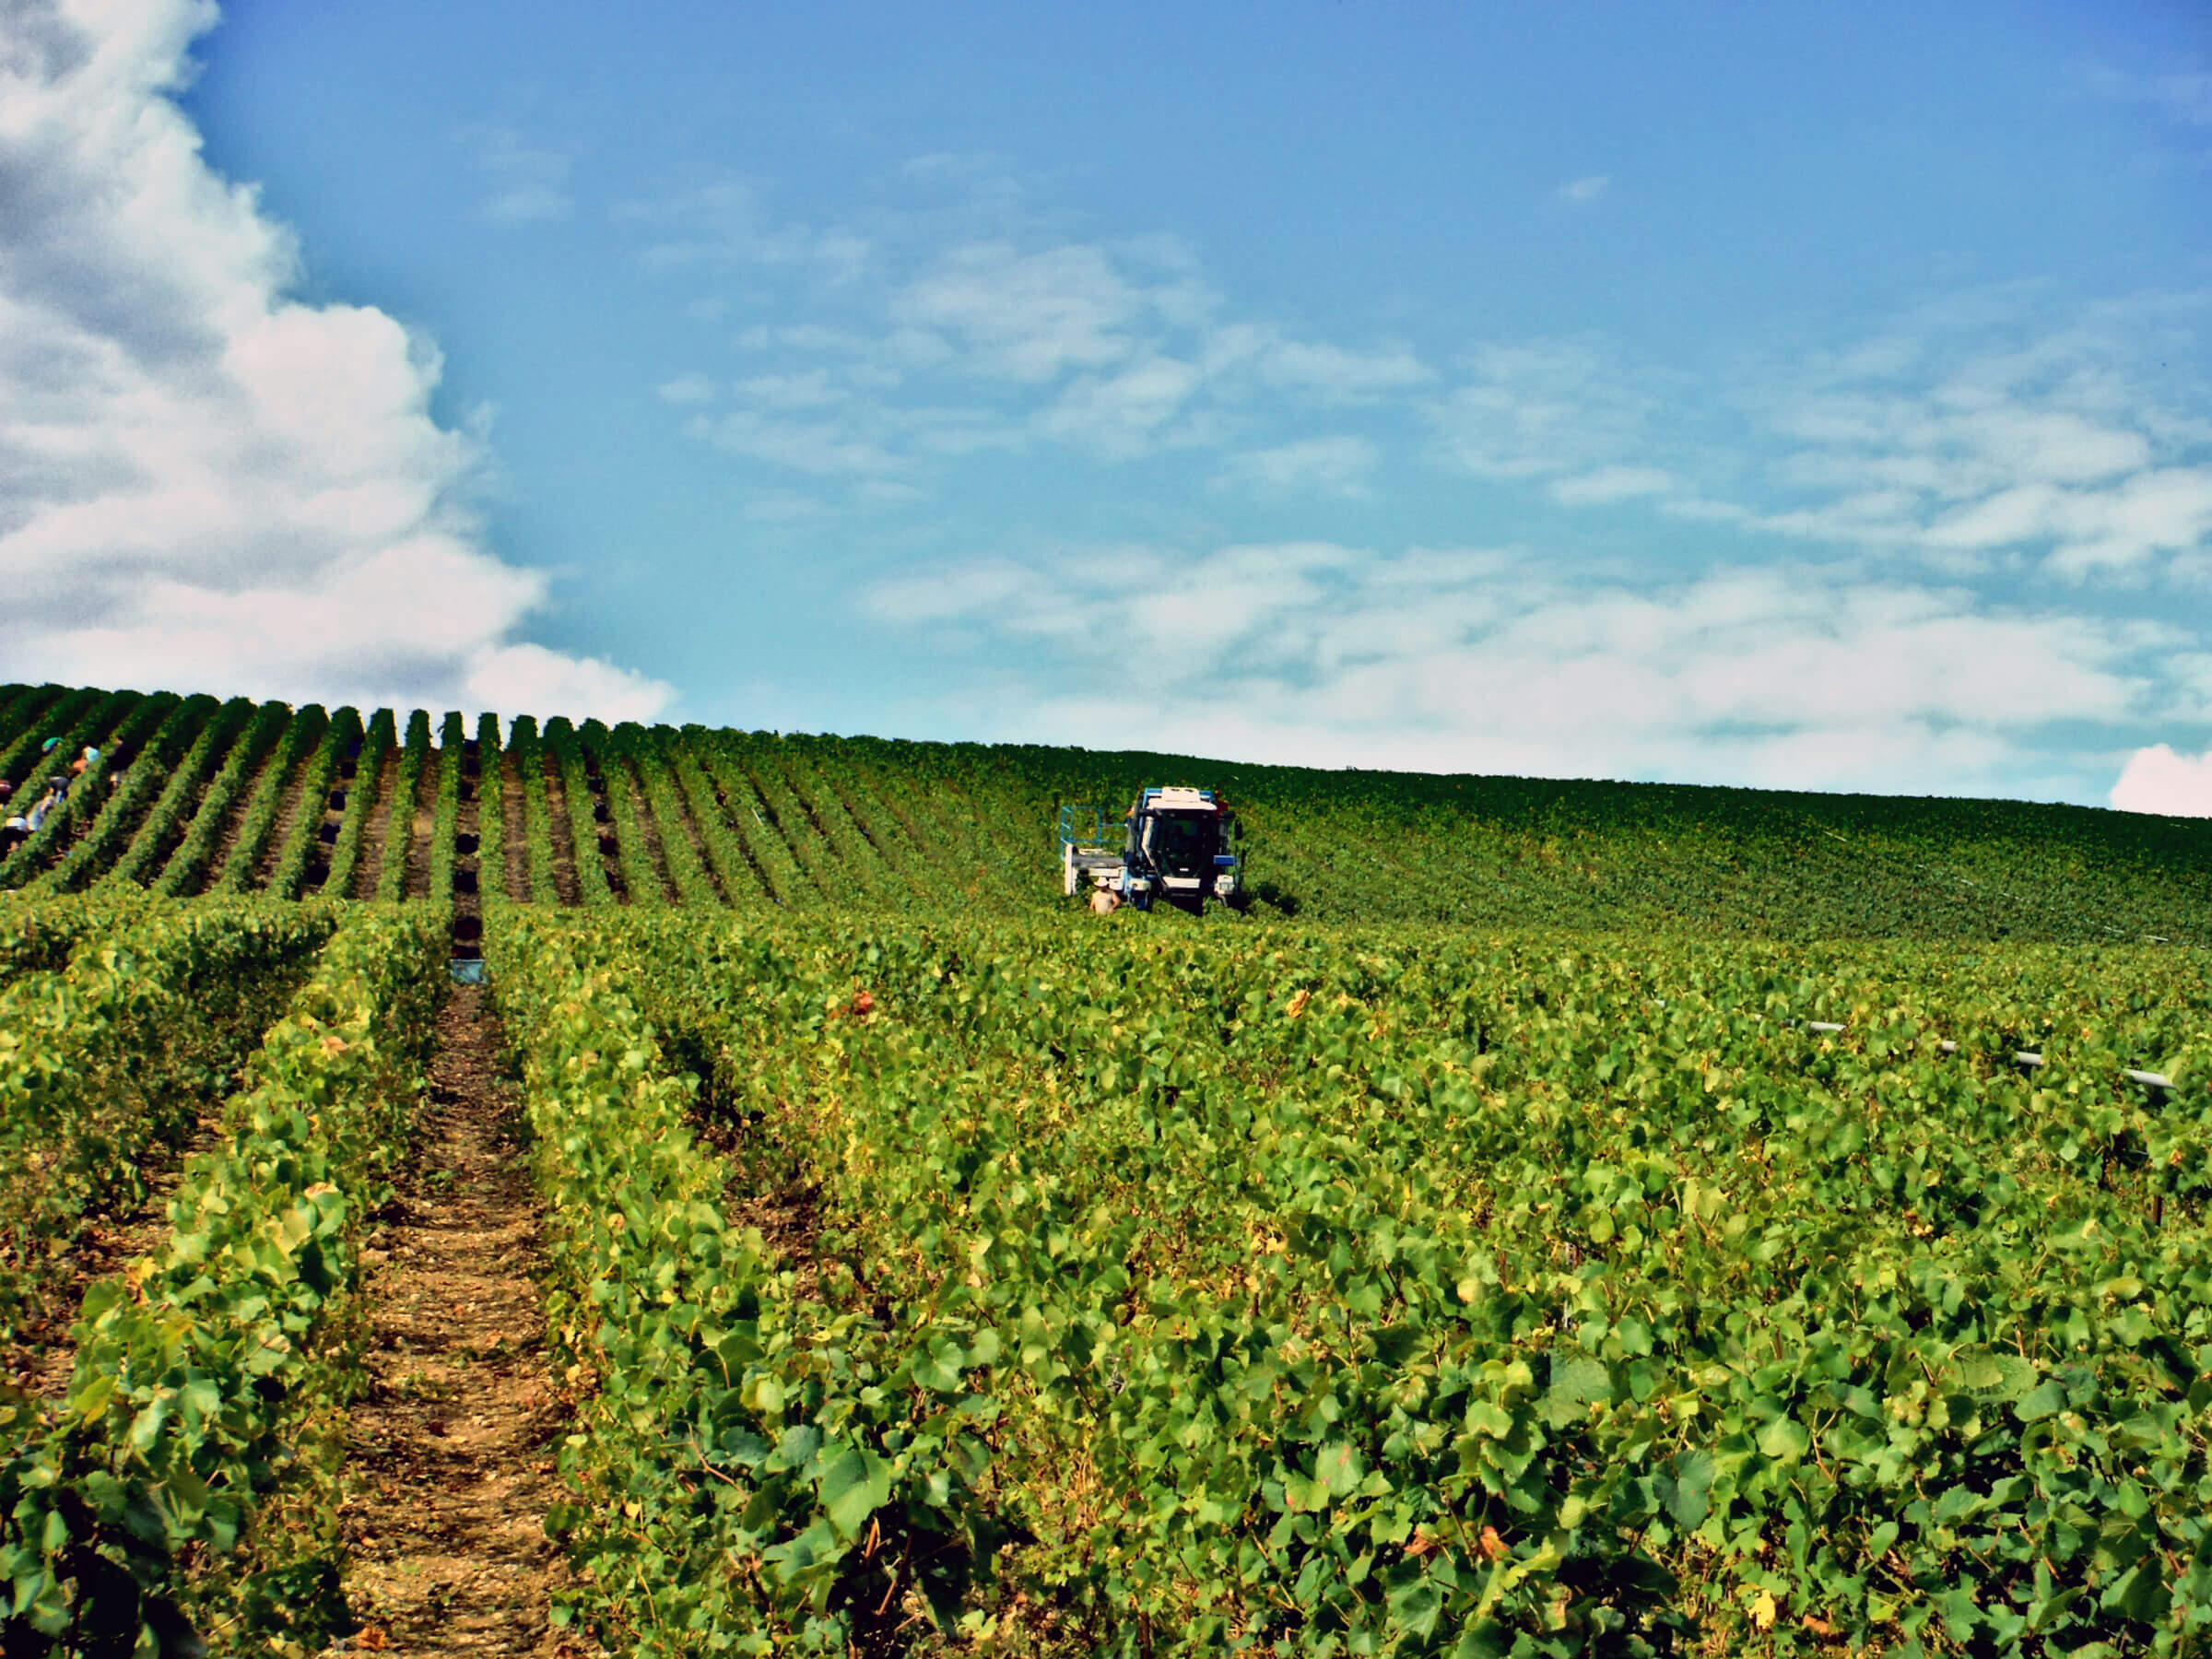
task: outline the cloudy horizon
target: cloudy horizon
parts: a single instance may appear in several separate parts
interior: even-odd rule
[[[18,0],[0,19],[0,653],[8,677],[363,702],[1171,750],[1259,761],[2030,798],[2212,816],[2212,245],[2201,204],[2212,160],[2212,59],[2183,7],[2113,26],[2060,6],[1991,51],[2003,9],[1972,6],[1909,32],[1794,6],[1754,23],[1682,6],[1613,29],[1429,13],[1133,14],[1132,32],[994,11],[740,19],[678,5],[648,34],[577,9],[294,13],[176,0]],[[1665,70],[1696,63],[1691,108]]]

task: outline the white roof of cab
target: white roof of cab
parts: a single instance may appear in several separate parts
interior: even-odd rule
[[[1204,791],[1186,787],[1165,787],[1153,792],[1153,798],[1149,804],[1153,809],[1190,809],[1213,810],[1216,805]]]

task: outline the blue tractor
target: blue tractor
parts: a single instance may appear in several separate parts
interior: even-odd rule
[[[1181,787],[1143,788],[1114,836],[1106,809],[1070,804],[1062,806],[1060,826],[1065,894],[1072,898],[1087,888],[1147,911],[1159,897],[1195,912],[1209,900],[1235,903],[1241,861],[1236,849],[1236,818],[1217,791]]]

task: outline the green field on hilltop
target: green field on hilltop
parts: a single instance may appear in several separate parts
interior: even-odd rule
[[[465,727],[461,718],[43,687],[0,688],[0,771],[27,805],[51,771],[87,747],[124,747],[130,763],[110,778],[104,759],[38,835],[0,862],[0,888],[48,893],[134,886],[161,894],[442,898],[454,879],[527,903],[718,903],[740,912],[1033,913],[1057,901],[1056,812],[1065,801],[1122,806],[1147,782],[1221,788],[1240,813],[1260,913],[1317,921],[1689,931],[1768,936],[2203,941],[2212,937],[2212,825],[2060,806],[1268,767],[1135,752],[895,741],[529,719]],[[465,847],[453,840],[464,800],[477,820]]]
[[[103,753],[0,871],[0,1511],[6,1653],[288,1653],[394,1644],[347,1423],[387,1397],[370,1339],[406,1216],[471,1199],[426,1153],[461,1009],[516,1093],[497,1140],[528,1197],[533,1335],[503,1320],[430,1404],[439,1434],[471,1420],[470,1371],[527,1370],[559,1493],[541,1517],[564,1562],[535,1612],[575,1653],[1522,1655],[2197,1653],[2212,1636],[2212,825],[2060,806],[1254,767],[1153,755],[430,715],[40,687],[0,688],[0,769],[23,802],[87,746]],[[1124,803],[1147,782],[1219,787],[1243,822],[1250,904],[1091,916],[1060,894],[1059,806]]]

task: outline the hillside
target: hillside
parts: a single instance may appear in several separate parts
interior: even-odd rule
[[[2200,1653],[2212,1633],[2204,1414],[2212,1407],[2212,993],[2206,825],[2064,807],[1241,766],[1157,755],[483,719],[42,687],[0,689],[0,769],[24,804],[100,751],[0,867],[0,1544],[13,1566],[0,1652],[547,1653],[1092,1655]],[[1252,906],[1092,922],[1059,894],[1056,808],[1171,780],[1224,789],[1248,824]]]
[[[1644,928],[1764,935],[2205,942],[2212,934],[2212,825],[2060,806],[1271,767],[1129,751],[895,741],[523,718],[512,724],[340,709],[47,686],[0,688],[0,767],[21,813],[87,746],[104,752],[49,822],[0,862],[0,888],[58,891],[125,881],[176,897],[212,892],[404,899],[474,890],[559,904],[698,902],[746,910],[1035,912],[1058,902],[1054,828],[1062,801],[1124,803],[1146,782],[1219,786],[1241,812],[1257,910],[1313,920]]]

